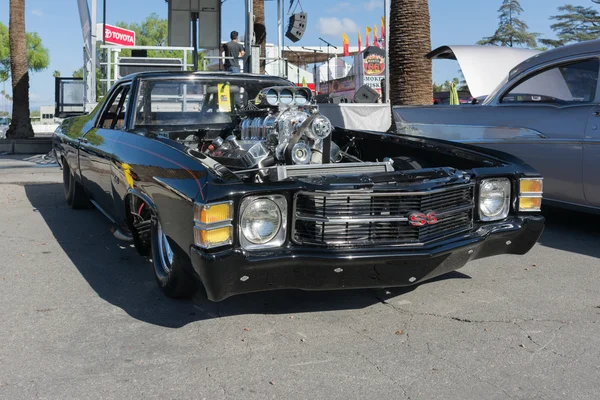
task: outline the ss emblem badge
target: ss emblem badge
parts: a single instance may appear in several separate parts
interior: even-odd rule
[[[434,211],[429,211],[425,212],[413,212],[409,214],[408,219],[409,224],[416,227],[421,227],[427,225],[433,225],[438,223],[437,213]]]

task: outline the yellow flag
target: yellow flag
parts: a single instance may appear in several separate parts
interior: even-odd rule
[[[230,86],[227,82],[223,84],[218,84],[218,103],[220,112],[231,112],[231,105]]]

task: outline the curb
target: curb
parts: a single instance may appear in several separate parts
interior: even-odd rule
[[[48,154],[52,149],[52,137],[48,137],[46,138],[16,139],[4,139],[0,140],[0,153],[17,154]]]

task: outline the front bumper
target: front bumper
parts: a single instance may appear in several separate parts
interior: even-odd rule
[[[210,254],[193,247],[191,254],[193,268],[205,287],[209,300],[219,301],[236,294],[278,289],[322,290],[394,287],[412,285],[458,269],[471,260],[502,254],[526,254],[534,245],[544,229],[544,218],[540,216],[518,216],[509,221],[486,225],[471,234],[450,239],[422,248],[392,248],[349,250],[340,251],[310,248],[290,247],[257,253],[234,249]]]

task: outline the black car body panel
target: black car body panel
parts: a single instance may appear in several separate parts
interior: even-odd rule
[[[114,116],[113,129],[102,129],[102,119],[110,113],[100,104],[91,115],[67,119],[53,137],[54,152],[61,167],[66,163],[93,202],[119,230],[132,234],[140,251],[140,245],[131,217],[141,210],[132,209],[132,198],[152,210],[173,247],[190,258],[189,272],[203,284],[210,299],[217,301],[238,293],[281,288],[322,289],[382,287],[410,285],[462,267],[468,260],[500,254],[524,254],[535,244],[543,229],[543,218],[536,214],[519,212],[516,206],[519,178],[540,178],[537,172],[519,160],[503,153],[444,141],[380,133],[334,130],[331,136],[334,142],[354,145],[362,159],[374,161],[401,155],[419,163],[420,168],[356,175],[315,175],[270,182],[258,182],[223,166],[201,151],[161,133],[135,127],[134,113],[129,111],[121,118]],[[382,194],[405,195],[449,190],[462,186],[470,186],[472,207],[466,230],[423,243],[332,246],[305,245],[292,236],[295,220],[295,200],[299,193],[348,193],[349,199],[355,194]],[[240,241],[240,204],[246,197],[272,194],[283,195],[287,202],[287,221],[291,221],[282,244],[276,248],[253,250],[244,249]],[[198,248],[194,235],[194,205],[224,202],[233,201],[232,245],[209,249]],[[260,81],[265,86],[292,86],[289,82],[279,78],[239,74],[147,73],[128,77],[119,82],[107,97],[107,103],[124,84],[129,91],[125,101],[127,111],[135,109],[141,80],[162,79],[216,79]],[[512,191],[510,213],[503,221],[479,222],[477,215],[478,184],[482,180],[496,177],[509,178]],[[114,129],[120,123],[124,124],[121,129]]]

